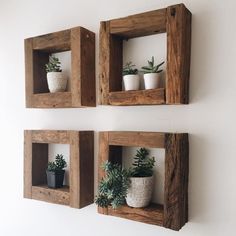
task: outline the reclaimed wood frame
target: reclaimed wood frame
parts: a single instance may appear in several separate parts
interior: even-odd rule
[[[93,203],[94,195],[94,131],[69,131],[47,130],[25,130],[24,133],[24,197],[26,198],[44,201],[57,204],[68,205],[74,208],[81,208]],[[70,145],[70,165],[69,175],[70,185],[69,187],[65,186],[63,188],[53,189],[48,188],[46,184],[46,169],[48,162],[48,143],[66,144]]]
[[[191,40],[191,12],[182,4],[178,4],[161,9],[112,20],[106,21],[101,21],[100,26],[99,53],[100,102],[101,105],[143,105],[166,104],[188,104],[189,100],[189,86],[190,64]],[[148,90],[126,91],[122,91],[122,76],[123,54],[123,40],[131,38],[156,34],[167,32],[167,67],[166,71],[165,88],[161,88]]]
[[[106,208],[102,208],[98,207],[98,212],[102,214],[120,217],[145,223],[157,225],[172,229],[173,230],[180,230],[183,225],[188,221],[188,184],[189,162],[189,154],[188,133],[166,133],[150,132],[108,131],[99,133],[99,161],[98,166],[101,166],[102,163],[108,160],[112,162],[121,164],[122,160],[122,146],[135,146],[151,148],[165,148],[165,171],[164,194],[164,205],[156,204],[152,204],[145,208],[132,208],[125,205],[115,210],[110,207]],[[105,174],[103,170],[99,168],[98,176],[99,182]]]
[[[76,27],[70,29],[39,36],[25,39],[25,77],[26,83],[25,87],[26,93],[26,108],[62,108],[96,106],[95,75],[95,33],[92,32],[82,27]],[[45,65],[48,61],[49,55],[52,53],[62,52],[71,50],[71,91],[64,92],[50,93],[48,88],[46,76]]]

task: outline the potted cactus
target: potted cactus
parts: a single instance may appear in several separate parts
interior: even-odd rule
[[[49,58],[49,62],[45,65],[47,74],[47,79],[49,91],[52,93],[65,91],[67,83],[67,78],[63,73],[60,65],[61,63],[58,58],[52,55],[50,55]]]
[[[49,162],[46,170],[47,178],[47,183],[49,188],[59,188],[63,187],[63,184],[65,172],[64,168],[68,165],[67,164],[62,154],[57,154],[54,162]]]
[[[131,90],[139,90],[140,84],[140,79],[138,74],[138,70],[136,69],[134,64],[131,63],[133,62],[127,62],[123,68],[123,76],[124,88],[126,91]]]
[[[129,206],[137,208],[144,207],[145,207],[150,203],[152,195],[153,189],[154,180],[153,173],[153,169],[155,162],[154,157],[150,158],[148,150],[144,148],[140,148],[137,152],[135,158],[134,156],[133,168],[131,168],[130,173],[130,185],[128,189],[127,198],[126,196],[126,201]]]
[[[153,55],[150,62],[148,59],[148,65],[142,67],[142,71],[144,74],[144,81],[145,89],[154,89],[159,87],[160,81],[160,72],[162,72],[162,69],[158,69],[164,64],[164,61],[157,65],[154,64],[154,58]]]

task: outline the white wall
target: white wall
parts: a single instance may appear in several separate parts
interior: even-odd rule
[[[171,0],[152,0],[146,1],[118,0],[114,1],[76,0],[59,1],[51,0],[32,1],[28,0],[0,0],[0,57],[1,73],[0,112],[1,182],[0,205],[0,235],[7,236],[54,235],[95,235],[100,236],[117,235],[145,235],[152,236],[156,235],[171,236],[175,235],[188,236],[208,236],[235,235],[236,213],[236,174],[235,170],[236,162],[235,142],[236,138],[235,107],[236,96],[235,63],[236,49],[235,12],[236,2],[232,0],[225,1],[215,0],[189,0],[183,1],[193,14],[192,31],[192,55],[190,93],[190,104],[185,106],[150,106],[128,107],[113,107],[99,106],[95,108],[81,109],[50,109],[46,110],[36,109],[25,109],[24,92],[24,48],[23,39],[29,37],[81,25],[97,33],[96,43],[98,47],[99,21],[105,20],[163,7],[177,3]],[[79,210],[32,200],[23,199],[23,129],[43,129],[92,129],[96,131],[107,130],[131,130],[185,132],[190,133],[190,172],[189,195],[189,221],[179,233],[164,228],[97,214],[95,205],[91,205],[83,209]],[[97,134],[95,149],[97,154]]]

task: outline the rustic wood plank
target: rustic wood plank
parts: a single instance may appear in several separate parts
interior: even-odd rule
[[[124,106],[129,105],[150,105],[161,104],[165,104],[165,90],[164,88],[161,88],[157,89],[143,90],[129,91],[109,92],[109,104],[112,105],[120,105]]]
[[[109,132],[109,140],[108,138],[109,145],[124,146],[135,146],[140,147],[159,148],[164,148],[165,143],[165,135],[164,133],[152,132],[139,132],[121,131],[113,131]]]
[[[81,39],[80,46],[81,44],[80,53],[80,63],[81,67],[80,71],[81,75],[81,105],[84,106],[96,106],[96,99],[95,78],[95,33],[92,32],[84,28],[80,27],[80,41]]]
[[[45,184],[47,183],[46,168],[47,170],[48,160],[48,144],[42,143],[33,143],[32,146],[32,184],[33,186],[38,185]]]
[[[69,187],[67,186],[63,186],[63,188],[55,189],[51,189],[46,186],[46,185],[43,185],[39,186],[33,186],[32,189],[32,198],[36,200],[39,200],[51,203],[66,205],[69,205],[70,200]]]
[[[188,134],[166,134],[165,137],[165,173],[164,196],[164,227],[166,227],[174,230],[178,230],[187,222],[188,218],[188,180],[189,162],[189,158],[188,138]]]
[[[50,130],[49,130],[33,130],[32,133],[32,142],[35,143],[50,143],[65,144],[69,144],[70,142],[70,138],[69,131]]]
[[[32,196],[32,189],[31,191],[32,183],[32,140],[32,132],[29,130],[25,130],[24,133],[24,198],[31,198]]]
[[[92,131],[80,131],[79,134],[79,143],[80,147],[79,152],[80,166],[79,164],[80,169],[79,170],[80,176],[79,181],[80,179],[79,185],[80,183],[80,208],[84,207],[94,202],[94,132]]]
[[[131,220],[138,221],[144,223],[156,225],[163,226],[163,206],[158,204],[151,204],[147,207],[143,208],[132,208],[126,205],[122,206],[121,207],[114,210],[111,206],[106,209],[101,210],[100,208],[99,213],[124,218]]]
[[[32,97],[32,102],[31,107],[38,108],[62,108],[71,107],[71,92],[59,92],[55,93],[49,93],[33,94]]]
[[[162,33],[166,31],[166,8],[165,8],[163,9],[162,9],[146,12],[139,14],[132,15],[130,16],[112,20],[110,22],[110,30],[111,34],[115,34],[125,38],[129,38],[140,37],[154,34],[158,33]]]
[[[66,30],[65,30],[47,34],[32,38],[33,40],[33,49],[36,50],[41,50],[47,52],[61,52],[70,50],[70,40],[71,42],[70,33],[70,29]]]
[[[188,104],[189,86],[190,64],[191,38],[191,12],[182,4],[167,7],[167,64],[166,87],[166,100],[167,104]]]
[[[70,131],[70,176],[69,175],[70,181],[70,206],[76,208],[80,208],[80,177],[81,179],[80,170],[80,144],[79,146],[80,139],[79,132],[75,131]]]

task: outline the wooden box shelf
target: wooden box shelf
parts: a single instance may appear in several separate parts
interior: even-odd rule
[[[166,104],[188,104],[189,90],[190,59],[191,43],[191,12],[182,4],[178,4],[161,9],[112,20],[101,22],[100,29],[99,61],[100,93],[100,104],[105,105],[143,105]],[[123,54],[123,41],[131,38],[157,34],[160,33],[167,33],[167,52],[165,88],[158,89],[150,91],[145,90],[135,91],[130,91],[122,92],[122,76]]]
[[[81,208],[90,204],[93,203],[94,193],[94,135],[93,131],[67,131],[45,130],[25,130],[24,135],[24,197],[27,198],[59,204],[68,205],[74,208]],[[48,144],[70,144],[70,161],[69,178],[70,186],[64,186],[63,188],[53,189],[48,188],[46,184],[46,169],[48,162]]]
[[[96,106],[95,83],[95,34],[92,32],[82,27],[76,27],[74,28],[26,39],[25,40],[25,63],[26,85],[26,108],[64,108],[77,107]],[[52,53],[64,52],[65,51],[71,51],[71,88],[68,92],[50,93],[48,88],[46,76],[45,65],[49,59],[49,55]]]
[[[157,225],[176,230],[180,230],[183,225],[188,221],[188,171],[189,159],[188,134],[184,133],[170,133],[148,132],[109,131],[99,133],[99,167],[104,162],[109,160],[114,163],[122,163],[122,146],[128,146],[152,148],[165,148],[165,171],[164,194],[164,204],[162,205],[152,203],[149,207],[139,209],[123,206],[115,210],[110,207],[108,208],[98,208],[98,212],[102,214],[120,217],[145,223]],[[99,172],[99,182],[104,175],[104,172],[100,167]]]

